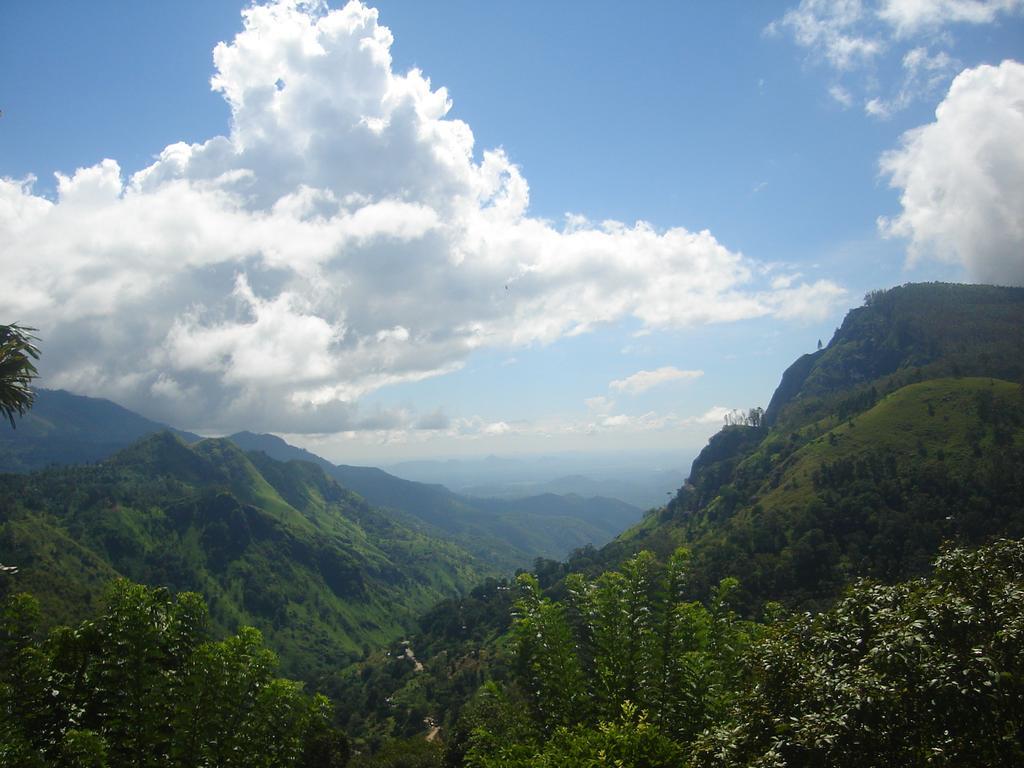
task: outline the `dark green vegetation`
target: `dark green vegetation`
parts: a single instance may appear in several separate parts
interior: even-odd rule
[[[14,768],[85,767],[182,768],[186,766],[340,768],[348,761],[348,741],[330,725],[331,706],[323,696],[307,696],[299,683],[276,677],[277,659],[264,646],[259,632],[249,627],[221,641],[213,641],[208,634],[206,606],[198,595],[185,592],[172,599],[164,589],[152,589],[120,581],[111,584],[99,615],[72,628],[61,627],[42,637],[38,604],[28,595],[13,596],[0,607],[0,764]]]
[[[511,685],[484,687],[464,713],[463,739],[449,742],[450,755],[475,768],[614,765],[639,766],[743,766],[1020,765],[1024,753],[1024,543],[1003,541],[973,553],[955,549],[940,556],[930,577],[890,586],[860,581],[834,607],[817,615],[775,616],[765,623],[741,622],[729,606],[735,581],[727,580],[717,587],[706,605],[681,598],[688,572],[686,554],[675,555],[661,570],[647,552],[627,561],[621,571],[604,573],[595,583],[573,578],[567,600],[560,603],[541,596],[532,577],[523,577],[515,627],[516,673]]]
[[[81,620],[95,608],[104,584],[117,575],[148,584],[201,593],[208,601],[214,628],[222,634],[250,624],[260,628],[290,674],[314,681],[329,676],[373,646],[380,647],[408,629],[417,615],[438,600],[467,588],[486,572],[465,551],[401,525],[340,486],[312,464],[277,462],[260,453],[245,454],[228,440],[204,440],[190,447],[165,431],[148,438],[101,464],[0,477],[0,562],[20,568],[17,574],[0,581],[0,591],[28,591],[38,596],[49,623]]]

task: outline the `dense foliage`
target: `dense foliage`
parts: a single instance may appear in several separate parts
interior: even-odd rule
[[[387,741],[407,739],[440,731],[450,733],[456,728],[463,707],[487,680],[506,680],[510,673],[505,646],[510,625],[514,590],[507,580],[486,579],[464,596],[443,600],[420,617],[416,633],[368,656],[345,672],[328,691],[337,706],[339,721],[352,736],[356,748],[372,752]]]
[[[979,551],[952,550],[938,558],[932,577],[890,586],[861,582],[831,610],[815,616],[803,614],[774,625],[754,648],[748,662],[749,680],[732,717],[700,739],[694,753],[694,764],[710,766],[780,765],[892,765],[979,766],[1020,765],[1024,760],[1024,542],[1004,540]]]
[[[757,627],[739,620],[728,604],[737,582],[729,578],[718,585],[707,606],[684,598],[689,571],[689,554],[681,549],[661,568],[651,553],[641,553],[627,562],[620,571],[607,572],[591,582],[575,574],[569,581],[567,600],[559,603],[543,595],[534,575],[520,575],[521,597],[517,600],[513,634],[516,651],[515,684],[504,692],[486,691],[465,716],[479,722],[468,733],[467,765],[565,765],[575,753],[622,750],[622,757],[641,754],[680,756],[678,745],[691,741],[697,733],[722,718],[734,698],[741,669],[739,660]]]
[[[339,768],[347,762],[348,748],[344,736],[330,726],[330,703],[322,696],[307,696],[299,683],[276,677],[277,657],[264,647],[259,631],[249,628],[218,642],[208,636],[206,606],[196,593],[184,593],[172,598],[167,591],[119,581],[109,587],[101,614],[74,627],[59,627],[40,639],[38,604],[28,595],[11,596],[0,613],[0,764],[16,768],[132,766],[138,768],[182,768],[186,766]]]
[[[449,745],[465,757],[465,765],[483,768],[614,765],[626,768],[682,766],[1012,765],[1024,761],[1024,542],[1004,540],[978,551],[952,550],[940,556],[930,577],[891,586],[859,581],[835,607],[818,615],[773,613],[763,625],[739,621],[726,604],[733,582],[722,583],[707,607],[681,599],[677,590],[686,573],[685,556],[679,553],[660,573],[647,553],[591,583],[576,578],[565,603],[540,596],[534,578],[523,577],[515,627],[519,664],[513,686],[485,686],[465,713],[462,731],[469,745]]]

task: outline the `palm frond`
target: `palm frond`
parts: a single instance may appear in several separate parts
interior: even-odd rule
[[[35,328],[21,326],[16,323],[9,325],[0,325],[0,413],[10,421],[12,428],[15,427],[15,414],[22,415],[31,407],[34,401],[35,393],[31,386],[33,380],[38,374],[34,361],[39,359],[39,348],[32,342],[39,341],[34,334]]]

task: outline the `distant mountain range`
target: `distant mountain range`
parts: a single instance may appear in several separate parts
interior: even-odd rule
[[[558,453],[524,457],[505,457],[491,456],[475,459],[460,459],[407,461],[382,467],[392,474],[413,481],[441,484],[463,495],[499,498],[520,498],[548,493],[615,498],[644,510],[663,506],[685,481],[686,469],[698,451],[677,450],[671,453],[659,452],[601,453]]]
[[[641,518],[641,510],[616,499],[548,494],[511,499],[494,499],[463,496],[440,485],[403,480],[377,468],[336,465],[303,449],[292,446],[276,436],[241,432],[227,438],[246,450],[261,451],[278,460],[301,460],[316,463],[343,486],[359,494],[373,505],[401,513],[406,522],[421,526],[421,530],[455,541],[487,562],[505,570],[528,565],[537,557],[561,559],[574,549],[588,544],[601,545]]]
[[[457,494],[440,485],[406,481],[375,468],[337,465],[272,435],[241,432],[227,438],[246,451],[260,451],[279,461],[303,461],[315,464],[345,488],[355,492],[372,505],[384,509],[397,520],[427,534],[458,543],[495,570],[508,572],[531,564],[536,557],[563,558],[574,549],[590,543],[598,547],[641,518],[641,510],[614,498],[545,494],[503,500],[471,497]],[[167,429],[187,443],[196,443],[203,438],[150,420],[106,400],[79,396],[64,391],[38,390],[34,407],[13,429],[8,425],[0,427],[0,472],[27,472],[47,467],[99,462],[143,437]]]

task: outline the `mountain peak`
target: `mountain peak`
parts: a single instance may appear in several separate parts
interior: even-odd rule
[[[765,425],[774,426],[780,421],[805,421],[828,412],[835,404],[835,398],[867,393],[873,386],[877,397],[919,380],[949,376],[989,376],[1018,382],[1024,374],[1024,288],[940,283],[918,283],[868,293],[863,306],[850,311],[826,348],[800,357],[784,373],[765,413]]]

